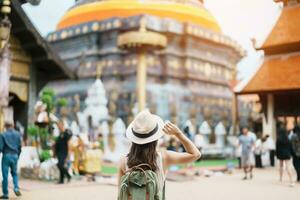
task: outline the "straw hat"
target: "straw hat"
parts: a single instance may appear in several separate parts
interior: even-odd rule
[[[126,131],[126,137],[132,142],[136,144],[146,144],[157,140],[163,136],[164,134],[163,130],[164,124],[163,120],[158,116],[150,113],[149,110],[144,110],[137,114],[135,118],[128,127]]]

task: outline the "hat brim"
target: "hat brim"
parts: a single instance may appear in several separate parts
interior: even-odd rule
[[[164,123],[162,119],[159,116],[155,115],[154,115],[152,116],[156,118],[157,125],[158,123],[158,128],[157,132],[152,135],[152,136],[145,138],[141,138],[137,137],[133,134],[132,129],[133,122],[129,124],[129,125],[126,131],[126,137],[132,142],[136,144],[145,144],[153,142],[161,138],[164,134],[163,127],[164,127]]]

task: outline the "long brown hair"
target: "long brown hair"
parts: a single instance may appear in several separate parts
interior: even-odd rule
[[[150,143],[144,144],[138,144],[132,143],[130,150],[127,156],[128,158],[127,164],[129,168],[131,168],[140,164],[146,164],[150,165],[151,169],[154,171],[158,170],[157,169],[157,150],[156,152],[157,141],[155,141]]]

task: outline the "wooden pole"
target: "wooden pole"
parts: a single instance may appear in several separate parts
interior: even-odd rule
[[[238,103],[237,96],[234,92],[233,94],[232,105],[232,121],[233,131],[233,135],[236,135],[237,131],[236,129],[238,124]]]
[[[146,68],[147,68],[146,64],[145,53],[146,52],[142,51],[139,54],[138,59],[137,78],[137,87],[138,105],[138,110],[141,111],[146,108],[146,83],[147,73]]]

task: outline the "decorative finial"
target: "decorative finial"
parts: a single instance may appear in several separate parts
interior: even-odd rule
[[[146,32],[146,26],[147,22],[145,17],[143,16],[140,20],[140,30],[139,28],[140,32]]]

